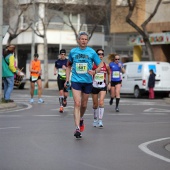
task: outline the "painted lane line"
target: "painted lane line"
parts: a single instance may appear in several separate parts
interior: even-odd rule
[[[14,117],[22,117],[24,115],[0,115],[0,119],[1,118]]]
[[[3,127],[5,128],[0,128],[0,130],[11,129],[17,129],[21,127]]]
[[[165,112],[170,112],[170,110],[157,108],[150,108],[143,111],[146,112],[162,112],[160,113]]]
[[[154,151],[149,150],[147,146],[150,144],[157,142],[160,142],[161,141],[170,139],[170,137],[166,137],[168,138],[162,138],[150,141],[144,143],[139,145],[138,147],[144,152],[145,152],[145,153],[157,158],[170,163],[170,159],[158,154],[153,152]]]
[[[60,115],[32,115],[35,117],[58,117],[62,115]]]

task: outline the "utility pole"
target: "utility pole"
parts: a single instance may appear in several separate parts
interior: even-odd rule
[[[2,97],[2,38],[3,34],[2,36],[3,32],[2,34],[3,30],[2,32],[3,26],[3,2],[2,1],[4,0],[0,0],[0,100]]]

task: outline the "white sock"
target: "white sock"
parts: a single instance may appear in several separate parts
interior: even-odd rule
[[[104,112],[104,107],[99,107],[99,119],[102,120]]]

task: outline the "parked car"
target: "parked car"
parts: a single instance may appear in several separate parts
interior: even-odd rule
[[[25,73],[21,72],[19,76],[17,75],[15,75],[14,80],[14,87],[17,87],[19,89],[24,89],[24,87],[26,83],[26,77]],[[4,88],[3,79],[2,81],[2,88]]]

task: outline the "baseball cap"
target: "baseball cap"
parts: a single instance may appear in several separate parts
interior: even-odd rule
[[[61,49],[60,52],[60,54],[65,53],[66,55],[66,50],[65,49]]]

